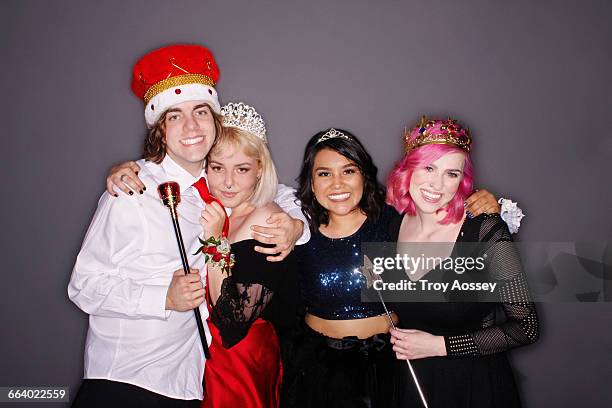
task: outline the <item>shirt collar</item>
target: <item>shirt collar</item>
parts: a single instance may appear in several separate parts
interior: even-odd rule
[[[162,160],[161,165],[167,176],[169,181],[174,181],[178,183],[180,187],[180,192],[183,193],[202,177],[206,178],[205,168],[203,168],[200,175],[197,177],[195,177],[179,165],[167,154],[166,154],[164,159]]]

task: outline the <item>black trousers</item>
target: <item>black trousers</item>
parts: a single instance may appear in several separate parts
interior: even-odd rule
[[[80,387],[72,406],[74,408],[98,408],[116,408],[121,407],[132,408],[149,407],[172,408],[199,408],[201,400],[187,400],[175,399],[164,396],[130,384],[107,380],[99,379],[85,379]]]

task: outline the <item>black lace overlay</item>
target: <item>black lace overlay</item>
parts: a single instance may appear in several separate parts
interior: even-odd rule
[[[232,275],[223,280],[220,295],[212,310],[211,317],[212,321],[219,329],[223,346],[229,348],[236,344],[246,336],[249,329],[252,324],[260,315],[273,296],[273,291],[260,284],[242,283],[236,282]]]
[[[284,327],[292,324],[294,318],[297,314],[299,294],[293,258],[291,254],[281,262],[267,262],[266,255],[254,251],[254,245],[266,246],[251,239],[237,242],[232,244],[232,252],[236,258],[236,262],[232,270],[232,274],[223,280],[219,297],[212,308],[211,317],[212,322],[219,330],[224,348],[229,348],[236,344],[246,336],[250,327],[256,319],[260,317],[272,322],[276,326]]]
[[[491,215],[483,215],[465,220],[452,256],[484,257],[487,281],[498,284],[499,301],[494,303],[470,302],[416,302],[397,303],[393,305],[400,319],[401,327],[419,329],[437,335],[444,336],[448,357],[466,357],[490,355],[535,342],[539,336],[538,321],[535,306],[531,299],[525,274],[518,254],[507,226],[497,214]],[[434,270],[425,275],[424,279],[432,279],[449,280],[457,277],[453,270],[448,271],[446,276],[441,272]],[[397,238],[402,217],[392,223],[392,232]],[[479,243],[462,247],[461,243]]]

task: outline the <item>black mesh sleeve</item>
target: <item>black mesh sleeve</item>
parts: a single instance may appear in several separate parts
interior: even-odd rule
[[[222,339],[222,343],[225,348],[229,348],[236,344],[246,336],[251,325],[261,314],[266,306],[271,300],[274,292],[261,284],[251,283],[244,283],[236,282],[233,276],[229,276],[223,280],[220,295],[214,306],[212,308],[211,319],[213,323],[219,330]]]
[[[535,342],[539,335],[538,320],[535,305],[531,300],[526,278],[522,268],[518,253],[514,245],[508,228],[498,215],[492,215],[485,218],[480,225],[479,241],[483,243],[483,253],[491,280],[498,283],[499,291],[500,308],[506,317],[503,323],[496,324],[495,314],[491,314],[484,319],[480,330],[462,335],[445,336],[445,342],[448,355],[458,357],[488,355],[505,351],[517,347]]]
[[[212,307],[211,318],[213,323],[219,330],[224,348],[229,348],[236,344],[246,336],[250,327],[257,318],[261,317],[276,292],[282,293],[290,273],[291,256],[280,262],[267,262],[266,255],[254,251],[253,247],[257,245],[266,246],[265,244],[258,244],[253,240],[239,241],[232,244],[232,252],[235,256],[236,261],[230,276],[223,280],[219,297]]]

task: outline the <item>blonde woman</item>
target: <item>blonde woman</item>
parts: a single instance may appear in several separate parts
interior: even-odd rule
[[[275,407],[279,405],[281,377],[281,354],[276,328],[290,327],[296,318],[299,295],[296,275],[292,267],[292,255],[280,262],[268,262],[265,255],[253,250],[255,242],[251,236],[251,226],[259,224],[281,209],[273,202],[278,184],[276,171],[266,144],[265,125],[253,108],[240,104],[227,104],[223,109],[225,127],[208,157],[207,172],[210,191],[230,212],[228,237],[235,263],[230,272],[222,261],[217,262],[208,255],[208,292],[211,315],[209,325],[213,339],[211,346],[211,360],[207,362],[205,374],[206,386],[203,407]],[[222,239],[226,215],[224,210],[217,202],[206,207],[201,219],[206,237],[217,242]]]

